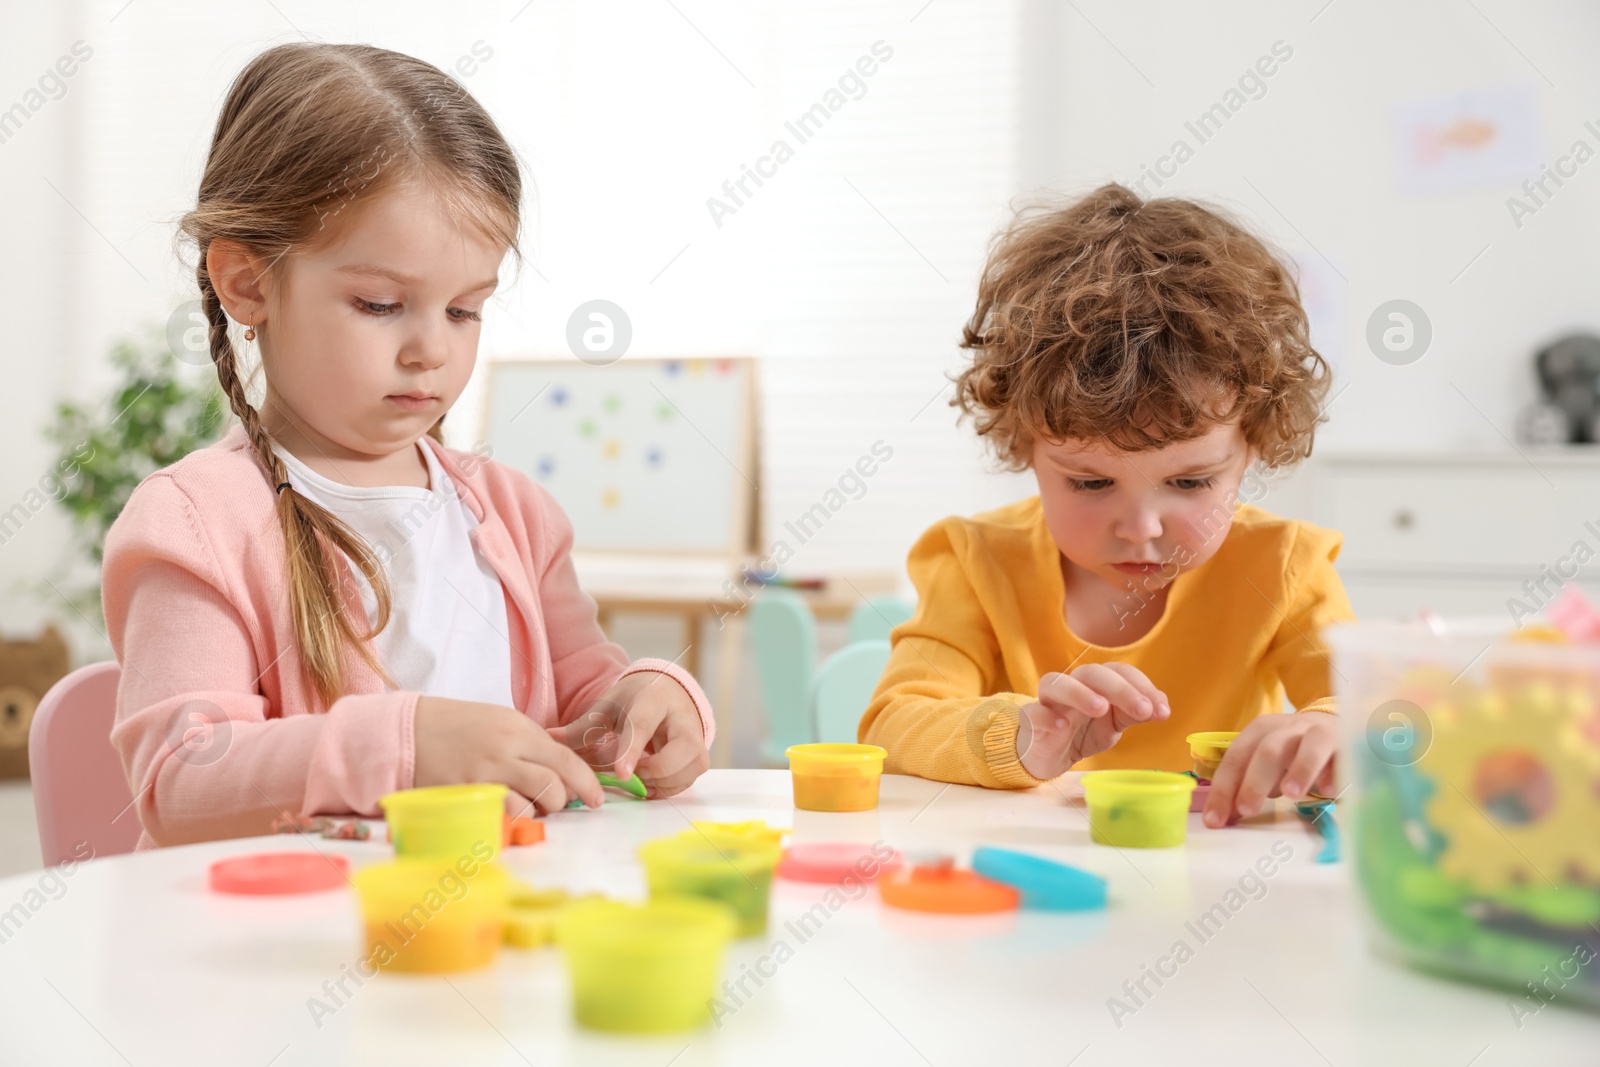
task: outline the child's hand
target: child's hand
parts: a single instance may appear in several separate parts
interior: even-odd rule
[[[1230,745],[1215,774],[1202,820],[1211,828],[1225,826],[1235,817],[1249,817],[1259,812],[1268,797],[1284,796],[1299,799],[1311,790],[1325,794],[1332,790],[1334,757],[1337,751],[1337,724],[1333,715],[1316,712],[1297,714],[1265,714],[1251,722]]]
[[[709,767],[709,753],[706,746],[700,716],[690,695],[668,676],[652,671],[642,671],[623,677],[578,718],[553,733],[592,766],[625,779],[636,772],[647,787],[652,798],[673,796],[687,788]]]
[[[1022,765],[1034,778],[1049,779],[1059,776],[1080,760],[1112,747],[1131,724],[1167,719],[1171,711],[1166,697],[1141,671],[1125,663],[1113,663],[1081,665],[1069,674],[1051,672],[1040,678],[1038,701],[1022,707],[1015,750]]]
[[[419,697],[414,714],[415,763],[414,784],[420,786],[483,782],[505,783],[512,791],[507,801],[515,814],[529,814],[532,808],[542,815],[562,810],[572,797],[581,797],[591,808],[603,804],[604,793],[594,773],[572,750],[513,707],[423,695]]]

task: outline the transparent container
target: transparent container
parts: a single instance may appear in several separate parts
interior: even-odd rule
[[[1600,906],[1600,646],[1553,643],[1546,628],[1513,629],[1506,620],[1434,620],[1430,623],[1342,623],[1326,628],[1343,733],[1340,816],[1372,940],[1380,953],[1437,973],[1510,987],[1521,994],[1530,1015],[1552,1000],[1600,1008],[1600,965],[1593,948]]]

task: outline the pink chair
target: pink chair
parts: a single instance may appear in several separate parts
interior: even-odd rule
[[[37,705],[29,732],[29,764],[42,854],[46,867],[86,857],[85,842],[95,857],[132,852],[142,831],[119,755],[110,742],[120,670],[115,660],[79,667],[55,683]]]

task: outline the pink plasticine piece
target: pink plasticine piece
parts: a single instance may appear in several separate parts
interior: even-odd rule
[[[1563,587],[1556,597],[1544,607],[1544,614],[1551,623],[1571,640],[1578,642],[1600,642],[1600,613],[1578,586],[1569,583]]]

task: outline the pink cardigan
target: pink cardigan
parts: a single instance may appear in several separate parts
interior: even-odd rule
[[[144,830],[139,847],[266,833],[279,814],[379,814],[378,797],[413,785],[415,691],[384,691],[382,680],[353,649],[346,649],[346,693],[326,708],[303,676],[286,593],[284,543],[274,509],[273,488],[237,423],[222,440],[144,478],[107,534],[103,563],[103,603],[109,638],[122,668],[111,740],[120,753]],[[599,629],[595,602],[579,588],[570,557],[572,525],[548,492],[516,469],[424,438],[480,523],[470,536],[505,587],[513,667],[512,690],[516,706],[542,727],[570,723],[625,674],[658,670],[682,686],[696,703],[708,746],[715,729],[709,702],[692,675],[667,660],[629,660]],[[354,582],[345,582],[347,610],[361,632],[367,622]],[[350,575],[349,562],[336,552],[337,564]],[[207,722],[220,724],[197,734],[192,729]]]

